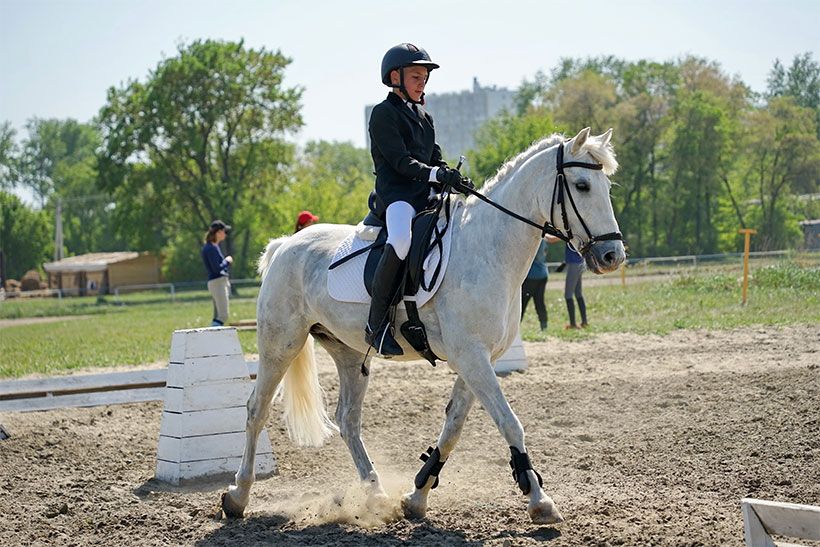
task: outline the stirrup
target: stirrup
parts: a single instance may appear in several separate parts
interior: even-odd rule
[[[369,324],[365,327],[366,341],[370,346],[376,350],[377,354],[385,358],[402,355],[405,353],[390,332],[391,327],[388,323],[382,330],[375,333],[370,329]],[[391,349],[385,353],[385,345],[386,341],[388,346],[392,345],[394,349]]]

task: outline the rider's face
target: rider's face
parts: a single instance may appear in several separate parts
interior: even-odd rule
[[[429,74],[428,68],[421,66],[404,67],[404,85],[410,98],[414,101],[419,102],[424,91]],[[398,70],[394,70],[391,74],[391,81],[397,86],[400,82]]]

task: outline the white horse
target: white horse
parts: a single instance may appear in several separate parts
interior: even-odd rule
[[[318,446],[337,430],[347,444],[360,478],[372,497],[387,496],[361,439],[361,410],[369,378],[360,371],[369,347],[363,339],[368,305],[335,301],[327,292],[328,267],[340,242],[353,232],[353,226],[317,224],[292,236],[270,241],[260,261],[261,285],[257,308],[259,367],[255,387],[247,405],[246,449],[233,486],[221,498],[226,516],[242,517],[253,484],[256,443],[276,389],[282,381],[284,418],[291,439],[300,446]],[[424,517],[429,490],[436,485],[439,471],[458,441],[467,416],[476,398],[489,414],[510,447],[518,485],[529,499],[527,509],[533,523],[560,523],[563,519],[527,458],[523,427],[505,398],[493,370],[495,360],[509,348],[518,329],[521,300],[519,291],[543,234],[471,196],[453,217],[451,254],[445,276],[436,295],[419,310],[432,350],[458,374],[446,412],[446,420],[432,454],[415,479],[416,488],[401,499],[406,517]],[[610,143],[611,129],[602,135],[590,137],[588,127],[567,142],[557,134],[542,140],[504,165],[484,188],[487,198],[540,225],[547,223],[571,239],[575,249],[583,249],[588,268],[597,274],[615,270],[626,256],[610,200],[610,176],[618,166]],[[326,413],[309,334],[313,335],[334,360],[341,380],[335,426]],[[399,360],[419,360],[419,355],[399,336],[405,354]],[[565,210],[556,219],[555,208],[563,196]],[[403,310],[398,312],[397,325],[406,320]]]

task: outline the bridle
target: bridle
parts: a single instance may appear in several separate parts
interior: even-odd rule
[[[601,241],[623,240],[622,234],[618,232],[612,232],[596,236],[592,235],[586,223],[580,214],[570,191],[564,168],[577,167],[593,170],[603,170],[603,165],[598,163],[572,162],[563,162],[565,141],[558,145],[556,164],[557,173],[556,175],[550,209],[550,218],[542,225],[515,213],[494,202],[476,190],[470,189],[469,193],[516,219],[541,230],[541,238],[548,234],[564,241],[572,247],[573,234],[568,221],[566,201],[566,197],[585,231],[588,239],[578,251],[582,256],[587,254],[594,243]],[[563,224],[566,229],[566,234],[555,227],[554,217],[556,204],[560,205],[561,215]]]

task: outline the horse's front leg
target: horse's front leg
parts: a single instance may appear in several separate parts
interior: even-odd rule
[[[402,507],[407,518],[421,518],[425,516],[427,508],[427,500],[430,490],[437,486],[439,472],[457,443],[475,398],[460,376],[456,381],[452,391],[451,397],[445,411],[446,418],[436,446],[432,451],[423,455],[425,463],[415,478],[415,490],[402,497]]]
[[[480,341],[461,343],[461,351],[451,353],[452,361],[467,386],[475,395],[487,411],[504,437],[511,451],[512,457],[510,462],[514,477],[523,494],[529,497],[528,512],[533,522],[541,524],[553,524],[563,522],[563,518],[552,500],[541,487],[541,477],[532,468],[525,446],[523,428],[503,394],[491,364],[488,352],[475,349],[480,347]]]

